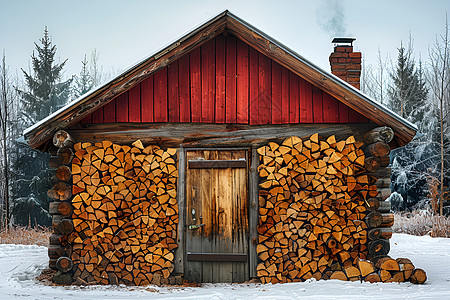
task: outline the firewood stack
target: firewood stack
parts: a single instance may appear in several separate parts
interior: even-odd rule
[[[174,255],[172,251],[177,247],[176,236],[178,220],[178,208],[176,196],[176,185],[178,173],[175,155],[177,150],[172,148],[164,150],[152,145],[145,147],[138,140],[131,146],[114,144],[108,141],[94,144],[88,143],[79,143],[74,146],[75,156],[72,162],[73,186],[74,196],[72,202],[74,231],[69,237],[69,242],[73,244],[72,258],[75,271],[74,278],[82,283],[145,285],[151,283],[158,284],[161,278],[168,278],[174,268]]]
[[[399,270],[386,269],[384,265],[376,266],[371,262],[366,260],[369,254],[380,258],[387,255],[390,247],[375,241],[384,241],[392,234],[388,227],[392,226],[391,214],[382,214],[378,209],[382,208],[381,212],[390,211],[382,203],[388,196],[385,183],[380,184],[375,176],[378,170],[385,172],[381,167],[370,172],[365,167],[365,163],[369,157],[364,151],[373,154],[378,152],[369,150],[372,146],[365,147],[352,136],[342,141],[336,141],[335,137],[331,136],[325,140],[319,138],[318,133],[305,140],[295,137],[289,137],[280,144],[272,142],[258,149],[261,164],[258,168],[260,178],[258,239],[257,252],[260,262],[257,267],[257,275],[263,283],[270,283],[303,281],[310,278],[325,279],[380,281],[401,281],[399,273],[405,264],[410,271],[412,265],[398,262]],[[402,278],[409,279],[407,271]],[[378,156],[384,159],[388,153]],[[386,182],[387,177],[380,177]],[[368,243],[369,234],[372,241]]]
[[[52,216],[52,224],[53,232],[49,240],[49,246],[48,250],[49,260],[49,266],[51,269],[58,270],[53,279],[56,283],[65,284],[70,284],[72,279],[69,273],[72,269],[72,262],[70,258],[72,253],[72,249],[67,240],[68,235],[72,232],[73,228],[71,217],[73,209],[71,203],[72,196],[71,185],[72,176],[70,166],[73,156],[72,147],[74,143],[71,137],[67,132],[60,130],[54,135],[53,143],[58,149],[56,156],[50,157],[50,167],[56,169],[54,180],[55,184],[47,193],[49,197],[53,200],[49,205],[49,212]]]

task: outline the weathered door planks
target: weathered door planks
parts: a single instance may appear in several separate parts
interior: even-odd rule
[[[247,160],[247,151],[228,150],[224,151],[213,151],[197,150],[187,152],[186,189],[186,253],[225,254],[216,261],[200,261],[187,259],[185,263],[185,278],[190,281],[203,282],[242,282],[249,279],[248,241],[248,167],[242,168],[214,168],[215,164],[205,168],[189,168],[189,161],[201,159],[208,160]],[[232,253],[238,253],[247,255],[245,261],[232,261],[238,259],[225,255]],[[196,229],[189,229],[189,225],[199,225],[206,224]]]

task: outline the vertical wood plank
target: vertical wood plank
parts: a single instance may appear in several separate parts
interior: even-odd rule
[[[168,122],[180,122],[179,105],[179,65],[179,61],[177,60],[173,62],[168,66]]]
[[[215,96],[215,40],[213,39],[201,46],[201,73],[202,79],[201,83],[202,87],[202,106],[201,113],[202,111],[201,121],[205,123],[214,123]]]
[[[241,40],[237,40],[237,98],[237,123],[248,124],[249,120],[248,114],[249,112],[249,64],[248,45]]]
[[[175,254],[174,263],[175,267],[174,271],[178,274],[184,274],[185,250],[185,236],[186,214],[186,204],[185,200],[186,194],[186,151],[181,144],[178,150],[178,173],[179,175],[177,185],[177,191],[178,217],[179,221],[177,231],[177,242],[178,246],[175,250]]]
[[[179,114],[180,118],[180,122],[191,122],[190,95],[190,81],[189,58],[189,53],[179,59],[179,107],[180,111]]]
[[[272,98],[271,105],[271,124],[282,124],[282,78],[281,65],[272,60],[272,91],[271,100]]]
[[[114,99],[104,106],[104,123],[113,123],[116,121],[115,116],[115,102],[117,98]]]
[[[354,110],[350,108],[348,108],[349,112],[349,122],[352,123],[363,123],[368,122],[368,119],[359,113]]]
[[[258,240],[258,236],[257,227],[259,220],[259,204],[258,200],[259,192],[259,176],[258,172],[259,160],[259,156],[257,152],[257,147],[252,147],[251,154],[251,163],[249,179],[249,242],[249,274],[250,278],[257,278],[257,273],[256,275],[258,258],[256,250],[256,244],[252,243],[253,240]]]
[[[342,123],[348,123],[349,121],[349,109],[346,105],[339,101],[338,107],[339,113],[339,122]]]
[[[129,108],[128,101],[128,92],[124,92],[124,93],[118,96],[115,102],[116,102],[116,122],[128,122],[129,119],[128,114],[129,113],[128,108]]]
[[[289,99],[289,119],[290,123],[299,123],[299,114],[300,110],[299,105],[300,100],[299,97],[299,80],[298,76],[291,72],[289,72],[289,77],[290,83],[289,88],[290,92]]]
[[[201,177],[201,169],[189,169],[187,166],[186,175],[186,220],[186,225],[200,224],[199,221],[199,217],[202,213],[201,208],[201,180],[197,180]],[[202,242],[201,230],[192,230],[186,229],[186,252],[190,252],[197,253],[201,252]],[[186,261],[185,268],[185,278],[190,281],[197,282],[202,282],[202,263],[198,261]],[[187,160],[196,158],[202,155],[201,151],[188,151],[186,155]],[[195,212],[195,219],[192,213],[193,209]]]
[[[323,92],[323,119],[325,123],[339,123],[339,112],[338,101],[332,97],[332,96],[325,92]]]
[[[168,109],[167,88],[167,66],[154,74],[154,122],[168,122]]]
[[[104,121],[103,115],[104,109],[104,107],[102,107],[98,109],[93,113],[92,114],[92,123],[103,123]]]
[[[232,212],[233,200],[233,188],[232,183],[233,177],[231,168],[219,169],[219,177],[220,179],[217,202],[217,219],[219,230],[219,234],[215,237],[217,246],[215,250],[221,253],[232,253],[232,236],[233,216]],[[217,272],[218,277],[217,282],[232,282],[232,262],[224,262],[220,264],[220,272]],[[221,160],[227,160],[231,159],[231,155],[230,151],[221,151],[218,158]]]
[[[271,119],[271,60],[263,54],[259,53],[259,98],[258,103],[259,101],[259,107],[258,124],[266,124],[270,123]]]
[[[81,124],[91,124],[92,122],[92,116],[91,114],[87,116],[80,121]]]
[[[152,75],[141,83],[141,110],[142,122],[153,122],[154,120],[154,92],[153,94],[154,88],[154,76]]]
[[[212,250],[213,239],[219,236],[214,235],[212,229],[212,218],[213,214],[212,210],[213,202],[217,200],[212,192],[213,188],[211,182],[213,178],[212,174],[215,170],[211,169],[201,169],[200,172],[201,176],[197,180],[201,181],[200,197],[201,199],[201,214],[198,215],[198,220],[197,224],[206,224],[200,228],[202,241],[201,246],[201,253],[211,253],[213,249]],[[214,262],[208,262],[204,261],[202,264],[202,282],[215,282],[215,275],[213,271],[213,266]],[[215,151],[203,151],[205,160],[210,160],[215,158],[213,156]]]
[[[259,79],[258,72],[259,74],[258,68],[259,70],[258,61],[258,51],[251,47],[249,49],[249,103],[250,111],[249,116],[250,120],[250,125],[254,125],[258,124],[259,106],[258,100],[259,86]]]
[[[323,123],[323,95],[322,90],[318,89],[317,87],[313,87],[312,93],[313,99],[313,117],[314,123]]]
[[[233,188],[234,192],[232,196],[233,205],[232,206],[232,220],[233,224],[232,229],[232,244],[233,242],[232,251],[234,253],[248,253],[248,245],[249,241],[248,228],[248,189],[247,168],[238,168],[236,169],[232,169],[233,181]],[[232,262],[232,282],[243,282],[249,279],[249,275],[248,261],[246,262]],[[232,151],[232,159],[236,160],[245,158],[248,163],[247,151]]]
[[[201,115],[202,117],[201,108],[201,63],[200,48],[195,48],[190,54],[190,87],[191,109],[191,122],[201,122]]]
[[[232,36],[227,36],[226,39],[226,105],[226,123],[236,123],[236,108],[237,110],[236,103],[236,38]]]
[[[289,90],[290,92],[289,85],[289,70],[283,67],[282,68],[282,86],[281,90],[282,96],[281,104],[282,102],[281,113],[282,117],[281,120],[282,124],[288,124],[289,122]]]
[[[129,122],[141,122],[141,111],[140,90],[140,84],[139,84],[130,89],[129,92]]]
[[[305,110],[305,118],[304,122],[307,123],[314,123],[313,112],[313,97],[312,95],[313,87],[309,82],[303,81],[304,88]]]
[[[222,34],[221,36],[216,37],[216,59],[215,63],[216,67],[216,76],[215,80],[216,84],[215,89],[216,89],[215,96],[215,123],[225,123],[226,119],[226,111],[225,107],[226,97],[226,42],[225,38]]]

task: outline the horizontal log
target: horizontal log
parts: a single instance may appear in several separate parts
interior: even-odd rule
[[[63,235],[67,235],[73,232],[74,227],[73,226],[73,221],[70,219],[62,219],[62,221],[58,224],[57,228],[59,233]]]
[[[70,135],[70,134],[63,130],[60,130],[56,132],[53,137],[53,145],[59,148],[70,147],[72,147],[75,143],[75,142],[71,136]]]
[[[382,257],[388,255],[388,254],[390,250],[390,245],[389,240],[383,239],[381,238],[374,241],[369,242],[368,247],[368,258],[371,259],[377,257]]]
[[[246,168],[247,164],[246,160],[189,160],[188,163],[188,168],[191,169],[199,169],[220,168]]]
[[[70,129],[70,134],[77,140],[96,142],[107,140],[120,144],[131,143],[139,139],[145,144],[152,144],[156,143],[161,146],[177,147],[181,144],[185,147],[209,147],[222,146],[226,147],[235,146],[244,147],[264,144],[270,141],[280,142],[289,136],[296,136],[305,139],[317,132],[320,136],[328,136],[335,135],[337,139],[345,139],[352,135],[358,140],[370,129],[373,128],[374,124],[366,123],[344,124],[303,124],[281,125],[252,125],[230,124],[168,123],[115,123],[111,124],[79,124]]]
[[[58,180],[65,181],[67,182],[71,177],[72,176],[71,171],[71,170],[68,166],[64,165],[60,166],[59,166],[56,171],[56,176]]]
[[[383,189],[378,189],[379,193],[377,197],[378,198],[382,201],[384,201],[389,198],[389,197],[391,194],[391,189],[389,188],[381,188]]]
[[[390,151],[390,147],[388,144],[381,142],[375,142],[377,143],[369,144],[368,144],[364,150],[366,156],[372,156],[383,157],[389,155]]]
[[[58,150],[57,154],[58,160],[60,164],[68,164],[71,162],[74,155],[73,150],[70,148],[62,148]]]
[[[379,206],[378,211],[381,213],[387,213],[391,211],[391,201],[381,201]]]
[[[386,214],[382,214],[382,221],[380,225],[380,227],[389,227],[393,226],[394,222],[394,214],[390,213],[384,213]]]
[[[374,228],[379,227],[382,223],[382,214],[377,211],[372,211],[365,217],[365,221],[368,227]]]
[[[51,236],[50,234],[49,240],[49,244],[52,245],[59,245],[61,244],[60,240],[62,236],[62,235],[54,233]]]
[[[378,142],[382,142],[387,144],[391,142],[394,137],[394,133],[392,129],[392,128],[385,126],[381,127],[378,127],[373,129],[366,133],[364,137],[364,141],[366,144],[370,144]]]
[[[56,184],[47,192],[47,194],[51,199],[63,201],[69,200],[72,195],[72,190],[69,185],[63,182],[60,182]]]
[[[247,254],[245,253],[194,253],[188,252],[187,255],[187,260],[192,261],[212,261],[237,262],[243,262],[247,261]]]
[[[58,168],[61,164],[58,159],[58,156],[54,155],[56,156],[50,156],[49,159],[49,167],[52,168]]]
[[[373,172],[368,172],[365,174],[372,176],[376,178],[390,178],[391,174],[391,168],[389,167],[382,167],[377,170]]]
[[[386,239],[390,239],[392,236],[392,228],[388,227],[390,228],[374,228],[368,231],[368,238],[373,241],[381,238]]]
[[[49,213],[53,215],[56,214],[60,214],[66,217],[71,215],[73,211],[73,207],[72,207],[71,203],[67,202],[62,202],[56,201],[54,202],[50,202],[49,207]]]
[[[386,188],[390,187],[391,182],[390,177],[386,178],[377,178],[377,182],[376,180],[375,185],[379,188]]]
[[[70,258],[63,256],[61,257],[59,257],[56,263],[56,266],[58,270],[64,273],[69,272],[71,269],[72,271],[73,264],[72,260]]]

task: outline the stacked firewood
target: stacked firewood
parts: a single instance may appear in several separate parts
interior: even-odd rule
[[[375,265],[367,260],[368,256],[381,259],[386,259],[388,247],[378,241],[385,241],[392,233],[389,228],[392,224],[392,214],[381,214],[380,210],[389,212],[382,203],[387,198],[386,183],[380,184],[373,169],[369,171],[365,168],[369,153],[373,155],[376,151],[367,150],[373,146],[366,147],[352,136],[342,141],[336,141],[335,137],[331,136],[325,140],[315,134],[306,140],[295,137],[289,137],[280,144],[272,142],[258,149],[261,164],[258,169],[260,178],[258,239],[257,252],[260,262],[257,267],[257,275],[263,283],[270,283],[301,281],[311,278],[320,279],[329,279],[379,281],[405,281],[412,277],[408,270],[416,270],[407,259]],[[376,156],[384,159],[387,154]]]
[[[261,162],[259,169],[260,181],[259,207],[260,215],[258,228],[259,238],[257,252],[261,261],[257,268],[259,277],[263,283],[302,281],[313,277],[317,279],[322,278],[335,262],[345,267],[353,265],[360,259],[365,259],[367,255],[367,226],[364,220],[366,213],[366,200],[377,193],[373,179],[365,174],[364,163],[365,155],[362,149],[363,143],[357,142],[353,136],[338,142],[333,136],[321,141],[316,133],[308,139],[304,141],[297,137],[288,137],[281,145],[273,142],[258,149]]]
[[[74,145],[75,154],[72,163],[73,189],[73,231],[68,240],[73,246],[72,260],[75,272],[74,279],[82,283],[143,285],[151,283],[158,283],[161,278],[168,278],[174,268],[174,255],[173,250],[177,247],[176,236],[178,220],[178,208],[176,196],[176,185],[178,173],[175,155],[177,149],[164,150],[152,145],[145,147],[138,140],[131,146],[114,144],[108,141],[97,143],[78,143]]]

